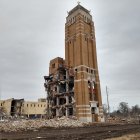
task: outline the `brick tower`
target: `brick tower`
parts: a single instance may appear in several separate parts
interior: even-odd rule
[[[96,47],[96,43],[94,26],[94,22],[92,21],[92,17],[89,11],[79,4],[74,8],[68,12],[68,16],[66,17],[65,32],[65,62],[68,67],[72,67],[73,68],[75,72],[74,85],[74,97],[76,102],[75,109],[76,109],[75,114],[78,118],[79,120],[92,122],[97,121],[95,122],[100,122],[104,120],[103,115],[102,104],[100,87],[100,83],[99,79],[97,62]]]

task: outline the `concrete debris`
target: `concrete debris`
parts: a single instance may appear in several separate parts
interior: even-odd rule
[[[79,121],[74,118],[75,119],[71,118],[61,117],[62,118],[58,118],[47,120],[40,120],[42,119],[34,120],[26,120],[10,121],[4,121],[0,122],[0,132],[11,132],[22,131],[33,130],[33,131],[40,128],[45,127],[53,127],[57,128],[62,127],[82,127],[86,124],[84,123]]]

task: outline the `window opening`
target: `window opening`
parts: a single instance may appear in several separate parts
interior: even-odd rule
[[[91,113],[94,114],[95,114],[96,108],[94,107],[91,108]]]
[[[56,63],[52,64],[52,68],[55,68],[55,64]]]

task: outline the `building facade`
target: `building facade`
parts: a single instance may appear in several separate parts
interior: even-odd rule
[[[12,98],[10,99],[4,100],[0,100],[0,107],[4,112],[6,116],[14,116],[12,117],[24,116],[30,118],[40,118],[46,115],[46,111],[47,105],[46,99],[42,98],[35,102],[31,101],[24,101],[24,99],[16,99]]]
[[[68,12],[68,16],[66,17],[65,32],[65,62],[63,59],[62,63],[57,60],[58,64],[57,66],[54,62],[54,60],[50,61],[50,68],[49,77],[45,77],[45,87],[48,94],[48,99],[51,98],[52,102],[56,103],[48,103],[52,108],[56,107],[55,111],[54,116],[59,116],[58,110],[63,106],[65,106],[63,115],[69,116],[70,115],[76,115],[79,120],[89,122],[100,122],[104,121],[102,105],[101,93],[97,61],[96,47],[96,43],[94,23],[91,15],[89,11],[79,4]],[[64,92],[63,92],[64,97],[64,102],[61,103],[59,96],[63,94],[57,89],[61,88],[59,87],[55,89],[54,87],[51,92],[51,90],[47,79],[51,76],[53,77],[59,73],[59,66],[63,67],[65,71],[63,75],[65,77],[64,80],[65,86],[63,86]],[[73,77],[71,78],[73,79],[72,83],[72,87],[69,86],[70,77],[68,73],[71,72]],[[55,95],[56,92],[58,96],[55,99],[53,95],[53,90]],[[55,84],[54,80],[53,82],[55,87],[60,83]],[[71,104],[71,109],[68,108],[69,104]],[[60,77],[56,80],[59,81]],[[72,95],[71,92],[71,87],[72,89]]]
[[[22,103],[21,110],[21,115],[24,116],[28,117],[29,118],[41,118],[46,116],[46,109],[47,107],[46,100],[42,99],[38,99],[38,101],[25,101]]]

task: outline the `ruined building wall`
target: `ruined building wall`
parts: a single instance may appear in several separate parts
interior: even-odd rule
[[[74,109],[73,107],[74,103],[74,94],[73,90],[74,82],[74,77],[70,71],[72,69],[70,69],[65,65],[65,61],[61,58],[59,57],[50,61],[49,74],[49,76],[44,76],[45,81],[44,85],[46,89],[47,93],[48,108],[47,113],[49,118],[65,116],[73,115]]]
[[[12,100],[14,99],[8,99],[6,100],[0,100],[0,107],[3,107],[6,114],[6,115],[10,116],[11,114],[11,108]]]
[[[20,116],[28,116],[26,117],[34,116],[38,116],[40,117],[46,114],[46,108],[47,104],[46,99],[38,99],[38,102],[26,101],[23,100],[25,99],[16,99],[13,98],[5,100],[0,100],[0,108],[2,107],[4,109],[4,113],[8,116],[15,116],[13,117],[17,116],[15,117]]]

